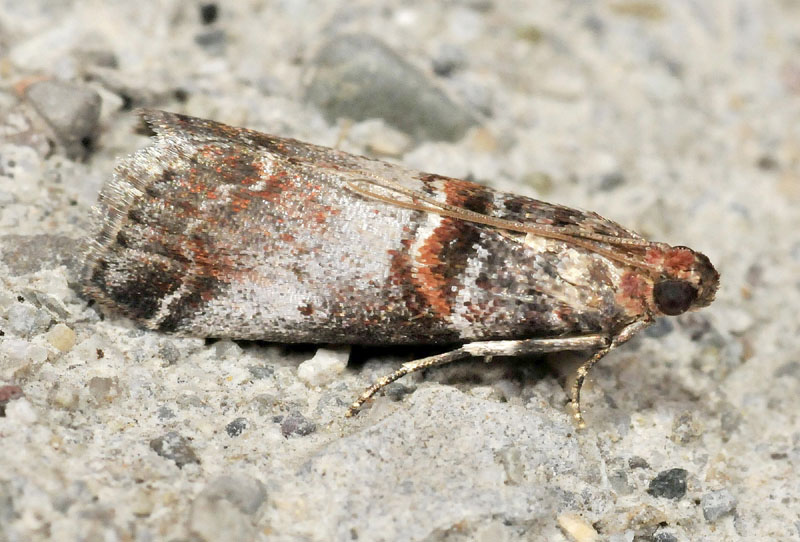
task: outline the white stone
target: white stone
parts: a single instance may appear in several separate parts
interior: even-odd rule
[[[337,376],[343,372],[346,368],[350,352],[350,347],[334,348],[319,348],[312,358],[302,363],[298,366],[297,375],[299,379],[309,386],[315,387],[327,384],[335,380]]]

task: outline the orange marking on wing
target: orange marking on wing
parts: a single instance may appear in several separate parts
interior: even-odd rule
[[[432,309],[440,316],[448,316],[451,312],[451,308],[446,296],[446,279],[435,270],[442,265],[439,255],[442,249],[442,245],[437,238],[438,227],[422,246],[416,259],[417,264],[414,276],[414,281],[418,291]]]

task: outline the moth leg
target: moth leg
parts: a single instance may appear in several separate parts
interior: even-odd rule
[[[574,350],[584,350],[600,348],[610,348],[609,338],[605,335],[598,334],[573,337],[528,339],[523,340],[489,341],[469,343],[455,350],[405,363],[398,369],[392,373],[384,376],[364,391],[352,404],[346,412],[347,417],[353,416],[366,401],[382,388],[408,374],[431,367],[448,363],[469,357],[513,356],[522,354],[541,353]]]
[[[346,413],[346,417],[350,417],[357,413],[361,406],[378,391],[393,382],[406,375],[432,366],[445,364],[454,361],[465,358],[471,355],[462,348],[437,355],[427,357],[405,363],[398,369],[392,373],[381,378],[367,389],[351,404]]]
[[[652,319],[643,319],[633,322],[624,328],[605,346],[595,353],[577,369],[576,378],[571,389],[571,402],[574,410],[573,415],[576,422],[579,428],[583,428],[586,426],[585,421],[582,415],[580,403],[580,392],[590,369],[601,359],[613,349],[627,341],[640,330],[652,324]]]
[[[573,416],[579,428],[584,428],[586,424],[582,414],[580,403],[580,393],[586,377],[591,367],[606,355],[613,348],[613,343],[595,353],[592,357],[581,365],[577,370],[576,377],[571,389],[571,402],[573,409]]]

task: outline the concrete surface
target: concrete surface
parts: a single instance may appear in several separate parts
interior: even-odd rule
[[[709,0],[564,2],[483,0],[425,1],[68,2],[4,0],[0,7],[0,541],[71,540],[458,541],[639,541],[800,540],[800,318],[800,3],[785,1]],[[314,349],[180,338],[139,330],[123,318],[101,314],[80,295],[76,275],[95,197],[117,158],[147,144],[130,110],[140,106],[159,107],[390,159],[427,171],[475,179],[495,187],[598,212],[652,238],[705,251],[723,275],[721,290],[708,310],[663,321],[602,361],[584,395],[588,429],[575,431],[561,384],[539,360],[468,362],[399,381],[356,418],[344,419],[345,406],[369,383],[415,354],[401,350],[357,351],[345,369],[338,351],[314,357]],[[360,119],[348,97],[367,99],[373,119]],[[338,69],[352,43],[360,43],[354,65]],[[381,103],[381,87],[398,93],[389,103]]]

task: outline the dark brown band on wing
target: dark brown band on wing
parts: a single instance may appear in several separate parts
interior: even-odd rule
[[[419,247],[414,264],[416,272],[411,278],[419,295],[438,317],[449,320],[452,314],[455,297],[464,286],[463,277],[469,261],[475,256],[475,247],[480,238],[480,226],[473,223],[442,216],[440,223]],[[446,203],[480,213],[487,213],[492,203],[491,192],[484,189],[476,189],[476,184],[434,175],[420,177],[426,186],[444,193]],[[439,186],[432,186],[435,182]]]

